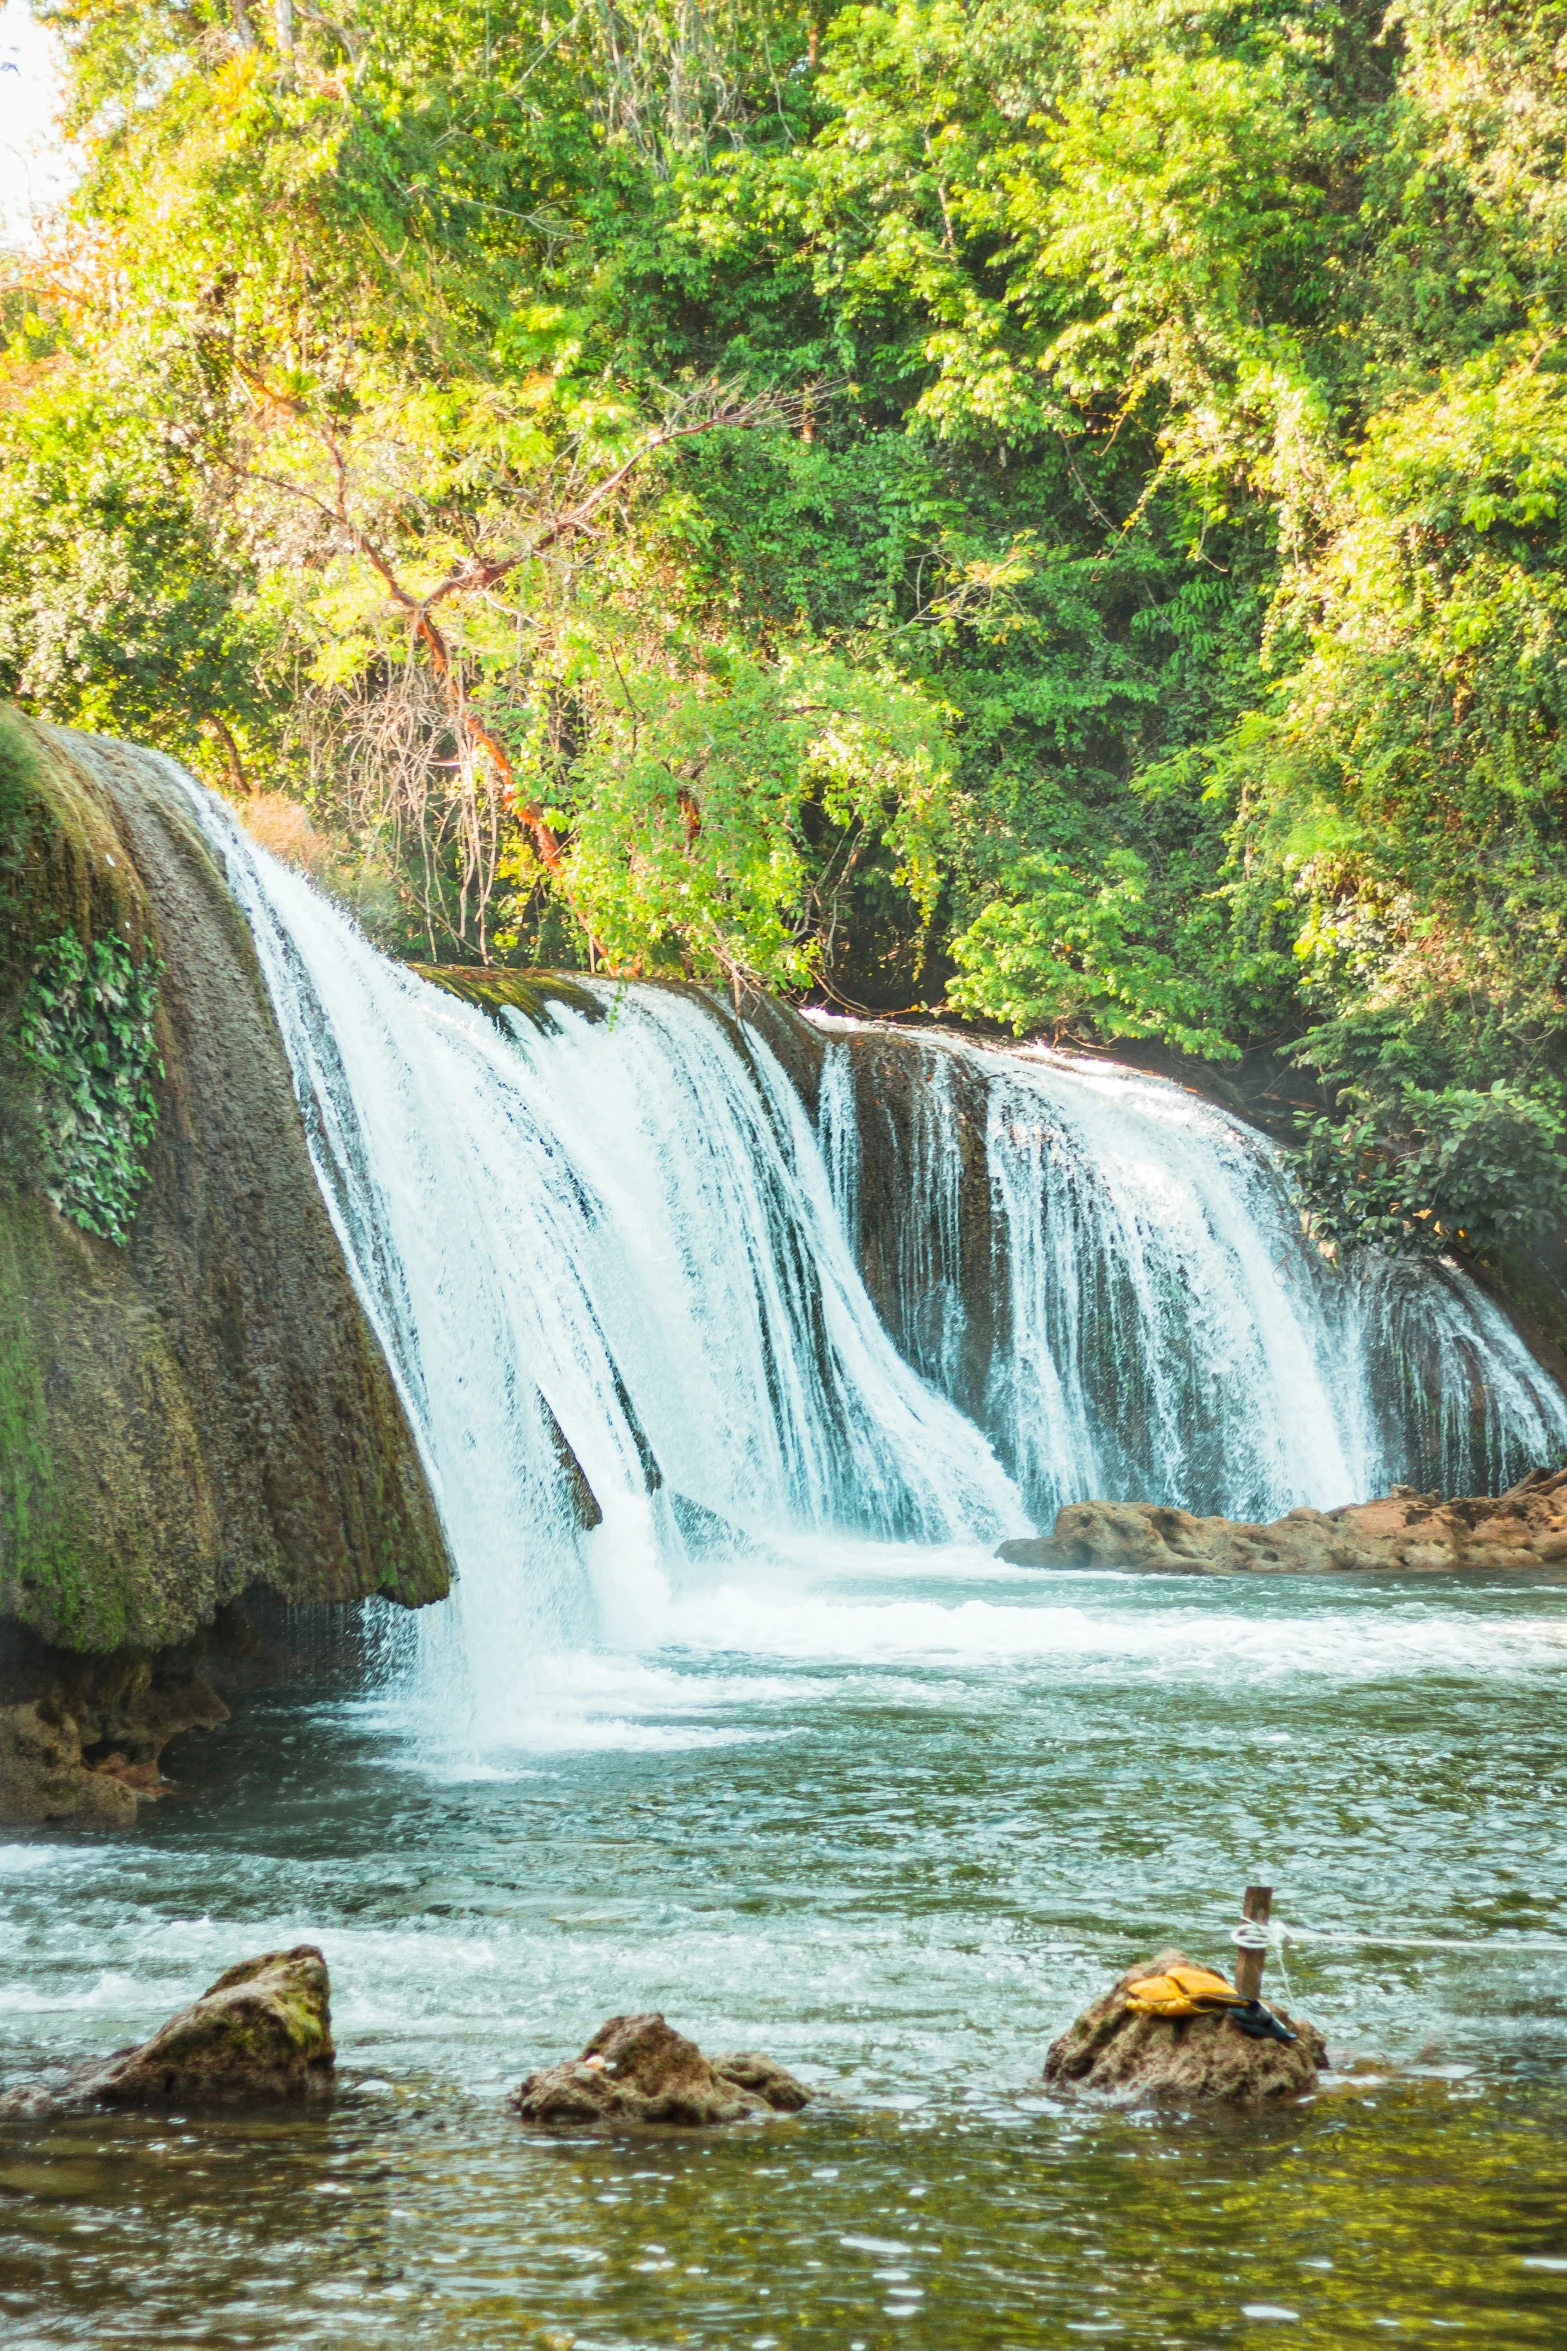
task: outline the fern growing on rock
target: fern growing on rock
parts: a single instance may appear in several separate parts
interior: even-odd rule
[[[18,1016],[22,1052],[44,1080],[44,1188],[57,1209],[88,1231],[123,1245],[128,1235],[159,1114],[152,1081],[164,1073],[154,1039],[160,965],[150,953],[138,963],[125,943],[111,933],[86,944],[70,929],[40,949]]]

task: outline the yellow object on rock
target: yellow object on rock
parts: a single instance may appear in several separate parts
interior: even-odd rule
[[[1126,1990],[1127,2005],[1136,2012],[1169,2017],[1189,2016],[1249,2005],[1243,1995],[1223,1976],[1201,1967],[1178,1965],[1159,1975],[1141,1979]]]

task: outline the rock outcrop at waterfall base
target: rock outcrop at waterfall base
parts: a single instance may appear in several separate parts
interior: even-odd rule
[[[1341,1572],[1450,1573],[1460,1571],[1567,1571],[1567,1471],[1534,1470],[1499,1497],[1444,1499],[1399,1485],[1385,1498],[1324,1512],[1302,1507],[1262,1526],[1145,1503],[1085,1502],[1059,1511],[1051,1535],[1003,1542],[996,1556],[1014,1566],[1067,1569],[1103,1568],[1178,1575],[1231,1576],[1249,1573],[1327,1574]]]
[[[199,1998],[173,2016],[145,2042],[116,2052],[106,2062],[78,2069],[56,2088],[22,2087],[0,2100],[0,2113],[25,2114],[97,2106],[185,2109],[303,2103],[329,2096],[336,2082],[328,1971],[318,1946],[303,1945],[258,1956],[226,1970]]]
[[[1047,2087],[1071,2087],[1124,2100],[1140,2098],[1256,2104],[1304,2094],[1314,2089],[1327,2060],[1326,2043],[1316,2027],[1275,2007],[1272,2012],[1297,2035],[1293,2042],[1248,2038],[1225,2012],[1174,2018],[1143,2013],[1129,2007],[1126,1995],[1136,1983],[1192,1963],[1173,1949],[1129,1970],[1076,2020],[1048,2049],[1043,2073]]]
[[[175,1791],[160,1769],[162,1752],[171,1738],[192,1729],[211,1730],[228,1719],[228,1707],[201,1670],[208,1642],[149,1654],[124,1649],[102,1657],[53,1650],[12,1628],[0,1655],[0,1820],[19,1823],[70,1822],[96,1830],[131,1826],[140,1806]]]
[[[588,2043],[579,2058],[530,2074],[512,2095],[511,2104],[524,2122],[546,2130],[616,2127],[706,2127],[803,2108],[811,2095],[790,2074],[765,2056],[747,2051],[708,2059],[695,2044],[671,2028],[660,2013],[644,2013],[610,2018]]]
[[[140,1765],[157,1762],[156,1726],[145,1713],[130,1746],[80,1698],[82,1657],[111,1657],[122,1686],[145,1672],[157,1684],[164,1652],[201,1638],[220,1610],[257,1585],[293,1602],[344,1602],[376,1591],[413,1605],[445,1594],[451,1572],[443,1535],[399,1396],[354,1290],[309,1161],[304,1124],[248,928],[167,767],[153,755],[0,716],[0,1654],[11,1678],[0,1690],[0,1801],[25,1818],[125,1819]],[[68,933],[86,948],[111,937],[158,968],[154,1128],[133,1222],[123,1246],[89,1231],[53,1206],[28,1141],[42,1081],[20,1046],[19,1015],[41,955]],[[85,1791],[81,1773],[99,1767],[121,1790]],[[194,1693],[188,1724],[212,1718],[211,1694]]]

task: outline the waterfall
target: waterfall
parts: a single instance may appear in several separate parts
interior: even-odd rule
[[[1500,1311],[1465,1275],[1450,1266],[1370,1259],[1336,1271],[1304,1239],[1280,1154],[1263,1136],[1173,1082],[1040,1049],[1006,1052],[908,1031],[896,1039],[900,1081],[885,1031],[820,1015],[827,1050],[818,1111],[846,1193],[874,1184],[879,1204],[895,1201],[905,1230],[871,1268],[873,1293],[900,1344],[930,1380],[978,1417],[1042,1526],[1063,1503],[1087,1497],[1149,1498],[1244,1518],[1269,1518],[1301,1503],[1329,1506],[1405,1483],[1473,1492],[1567,1453],[1567,1404]],[[943,1343],[928,1341],[930,1304],[990,1291],[993,1316],[980,1360],[965,1360],[959,1314],[945,1306]],[[964,1123],[984,1125],[983,1159],[965,1148]],[[878,1134],[883,1164],[867,1167],[863,1137]],[[867,1223],[863,1198],[847,1198],[851,1228]],[[863,1144],[853,1160],[836,1137],[851,1127]]]
[[[988,1544],[1086,1496],[1145,1496],[1252,1517],[1365,1496],[1416,1470],[1462,1487],[1567,1451],[1567,1406],[1495,1306],[1453,1269],[1380,1265],[1338,1274],[1305,1244],[1275,1148],[1178,1086],[1106,1065],[820,1023],[814,1112],[758,1030],[700,991],[590,981],[536,1019],[479,1009],[386,959],[321,893],[250,844],[218,800],[147,753],[194,814],[250,924],[302,1105],[314,1167],[354,1277],[405,1398],[460,1573],[456,1599],[424,1642],[451,1641],[478,1724],[504,1734],[528,1677],[562,1648],[658,1640],[672,1587],[711,1578],[747,1549],[816,1534]]]
[[[706,1542],[831,1528],[921,1541],[989,1539],[1026,1524],[1014,1491],[980,1434],[900,1358],[874,1314],[834,1208],[830,1177],[804,1109],[767,1047],[694,992],[595,985],[596,1015],[557,1006],[544,1033],[517,1013],[494,1019],[388,961],[311,885],[252,846],[218,803],[174,770],[251,926],[303,1106],[316,1171],[360,1290],[405,1395],[459,1567],[458,1615],[481,1710],[502,1720],[522,1661],[548,1647],[652,1635],[669,1575]]]

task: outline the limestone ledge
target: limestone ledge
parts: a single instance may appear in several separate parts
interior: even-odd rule
[[[1061,1509],[1050,1534],[1001,1544],[996,1556],[1009,1564],[1046,1569],[1113,1569],[1135,1572],[1211,1576],[1377,1572],[1442,1574],[1460,1571],[1567,1571],[1567,1470],[1536,1469],[1500,1496],[1445,1499],[1397,1485],[1388,1497],[1325,1511],[1299,1507],[1269,1524],[1249,1524],[1149,1503],[1089,1501]]]

